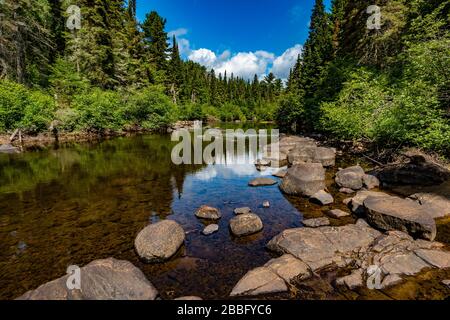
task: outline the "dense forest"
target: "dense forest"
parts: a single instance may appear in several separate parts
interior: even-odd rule
[[[254,121],[276,120],[282,130],[321,132],[340,139],[368,141],[381,146],[415,146],[449,156],[450,150],[450,0],[333,0],[330,13],[326,10],[322,0],[316,0],[311,19],[309,37],[286,83],[269,73],[264,79],[245,80],[230,74],[219,74],[196,63],[181,59],[176,38],[168,39],[166,20],[156,12],[147,13],[144,21],[138,22],[136,16],[136,0],[80,0],[76,3],[81,9],[81,28],[67,28],[77,13],[70,0],[2,0],[0,4],[0,132],[9,133],[19,128],[30,135],[50,130],[103,133],[111,131],[144,129],[155,130],[164,128],[176,120],[204,119]],[[372,13],[366,11],[370,5],[378,5],[381,11],[381,28],[368,28]]]
[[[281,99],[277,117],[279,124],[289,128],[294,125],[298,130],[313,130],[327,133],[331,136],[351,140],[359,139],[377,144],[380,148],[410,146],[419,147],[450,156],[450,0],[333,0],[331,13],[327,13],[321,0],[316,0],[311,19],[310,33],[302,56],[291,73],[286,93]],[[381,17],[381,28],[367,28],[372,19],[367,9],[372,4],[379,5]]]

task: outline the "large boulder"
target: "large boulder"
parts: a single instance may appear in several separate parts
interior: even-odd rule
[[[390,164],[376,169],[371,173],[378,177],[382,183],[390,185],[409,185],[430,186],[442,183],[450,179],[450,170],[444,166],[438,163],[425,154],[415,151],[410,151],[403,154],[403,158],[398,163]]]
[[[45,284],[34,290],[28,292],[17,299],[22,300],[153,300],[157,297],[158,293],[154,286],[149,282],[141,271],[129,262],[110,258],[103,260],[97,260],[80,269],[80,281],[81,289],[70,290],[67,285],[68,279],[70,284],[69,274],[60,278]]]
[[[436,223],[432,217],[434,213],[429,213],[434,209],[422,206],[416,202],[395,197],[379,197],[369,196],[364,201],[364,207],[367,220],[374,227],[385,231],[392,230],[399,230],[407,233],[416,238],[420,238],[432,241],[436,238]]]
[[[364,183],[363,179],[365,175],[364,170],[359,166],[354,166],[339,171],[336,175],[336,179],[335,180],[338,185],[342,188],[347,188],[355,190],[359,190],[363,187]]]
[[[292,166],[288,171],[287,175],[283,180],[280,186],[281,190],[285,193],[289,195],[298,195],[310,197],[320,191],[325,189],[325,170],[321,164],[317,163],[306,163]]]
[[[170,220],[165,220],[154,224],[150,225],[143,229],[138,235],[135,240],[135,248],[138,255],[146,262],[151,263],[163,262],[171,258],[183,244],[185,239],[185,233],[182,227],[177,222]]]
[[[204,205],[197,210],[195,214],[197,218],[208,220],[217,220],[221,219],[222,215],[220,211],[216,208]]]
[[[335,165],[336,153],[336,149],[332,148],[319,147],[315,146],[298,146],[291,151],[288,155],[288,161],[289,165],[292,165],[300,163],[321,163],[325,167],[331,167]]]
[[[415,200],[420,204],[424,206],[435,209],[430,211],[434,214],[433,218],[442,218],[450,216],[450,194],[427,192],[423,192],[421,193],[417,193],[410,196],[409,198]]]
[[[230,220],[230,226],[231,232],[237,237],[250,235],[258,232],[263,229],[263,224],[260,218],[256,214],[250,213],[239,215]]]
[[[351,198],[350,199],[348,204],[347,205],[349,206],[353,213],[359,216],[363,216],[365,213],[363,202],[370,196],[383,198],[384,197],[390,197],[388,194],[380,192],[376,192],[363,190],[358,192],[355,197]]]
[[[355,225],[349,225],[341,227],[323,227],[314,229],[308,228],[301,228],[285,230],[280,234],[272,239],[267,246],[270,250],[274,251],[280,254],[288,253],[299,259],[305,263],[314,271],[333,264],[339,263],[343,255],[349,254],[358,250],[366,250],[369,246],[381,233],[371,228],[360,219]]]

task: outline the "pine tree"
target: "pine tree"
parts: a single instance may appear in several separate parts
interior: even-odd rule
[[[173,36],[171,53],[170,58],[168,70],[169,74],[170,88],[170,92],[174,103],[177,103],[178,96],[178,92],[182,84],[183,80],[183,74],[182,76],[183,68],[183,63],[180,56],[178,44],[175,36]]]
[[[156,67],[161,70],[167,70],[167,64],[168,50],[169,46],[167,40],[168,40],[167,33],[165,30],[166,19],[160,17],[158,13],[154,11],[150,12],[152,13],[146,15],[146,19],[142,25],[142,27],[145,37],[144,41],[147,46],[153,63],[155,63]]]
[[[313,100],[319,84],[323,71],[326,67],[327,63],[332,60],[332,30],[329,15],[325,12],[325,8],[322,0],[316,0],[311,18],[311,22],[308,41],[306,41],[303,58],[303,62],[301,70],[301,84],[300,89],[304,92],[305,106],[307,114],[307,123],[312,124],[316,122],[318,115],[318,110],[317,105]]]

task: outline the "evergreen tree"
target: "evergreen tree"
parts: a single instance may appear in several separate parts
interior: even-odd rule
[[[145,37],[144,41],[147,46],[153,63],[155,63],[156,67],[161,70],[167,70],[168,47],[169,48],[168,41],[167,32],[165,31],[166,19],[162,18],[157,12],[153,11],[151,13],[146,15],[146,19],[142,25],[142,27]]]

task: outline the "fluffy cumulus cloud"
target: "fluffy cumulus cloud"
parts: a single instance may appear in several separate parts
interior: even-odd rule
[[[298,44],[293,47],[287,50],[280,56],[275,59],[273,63],[271,71],[278,77],[282,79],[287,79],[289,75],[290,70],[295,64],[299,55],[302,55],[303,46]]]
[[[256,73],[260,79],[270,72],[274,73],[276,77],[283,79],[287,79],[290,70],[295,64],[298,56],[302,51],[302,46],[298,44],[293,47],[286,50],[282,55],[278,56],[272,53],[266,51],[244,52],[232,53],[227,50],[219,54],[207,48],[202,48],[195,50],[191,49],[189,40],[184,37],[188,34],[188,30],[181,28],[176,30],[169,32],[169,36],[175,35],[179,44],[180,52],[183,56],[210,69],[214,69],[217,74],[227,72],[228,75],[235,74],[233,75],[247,79],[252,79]]]

